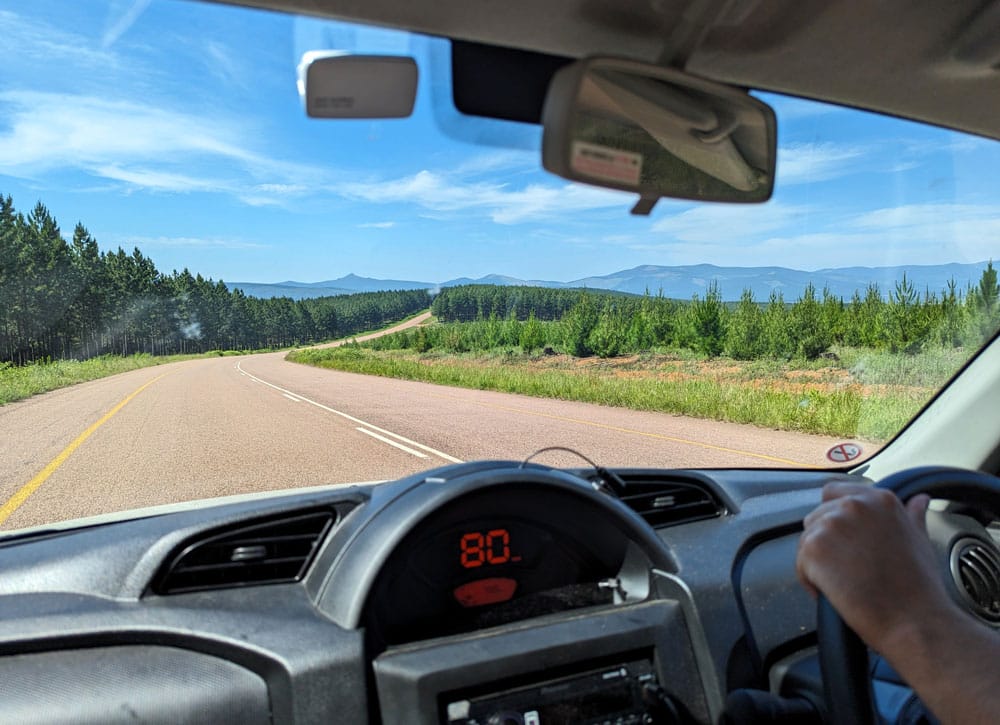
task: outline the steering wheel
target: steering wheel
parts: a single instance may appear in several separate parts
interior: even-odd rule
[[[880,721],[874,700],[867,647],[853,630],[851,630],[824,596],[818,597],[817,630],[820,663],[825,692],[825,700],[830,721],[842,725],[875,725]],[[947,499],[995,512],[1000,511],[1000,479],[980,472],[946,467],[921,467],[898,472],[879,482],[876,487],[892,491],[904,502],[921,493],[937,498]]]

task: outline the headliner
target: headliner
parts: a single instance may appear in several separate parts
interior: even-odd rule
[[[883,112],[1000,139],[1000,0],[677,0],[541,0],[497,2],[488,0],[212,0],[406,29],[427,34],[573,57],[610,55],[676,66],[703,77],[750,88],[773,91]]]

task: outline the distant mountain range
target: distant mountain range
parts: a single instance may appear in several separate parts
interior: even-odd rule
[[[644,265],[606,275],[589,277],[565,282],[521,279],[495,274],[475,279],[464,277],[438,283],[406,280],[387,280],[349,275],[336,279],[312,283],[289,281],[274,283],[229,282],[229,289],[242,289],[246,295],[261,297],[285,296],[297,299],[385,290],[430,289],[470,284],[523,285],[563,288],[590,288],[637,294],[662,292],[667,297],[684,299],[703,294],[710,284],[717,283],[724,300],[737,300],[745,288],[751,289],[758,300],[765,301],[773,290],[780,291],[788,301],[796,300],[810,282],[819,290],[829,287],[833,294],[849,299],[856,291],[863,292],[871,284],[877,284],[886,295],[905,274],[921,294],[926,289],[940,293],[953,278],[962,290],[969,284],[977,283],[987,262],[969,264],[909,265],[890,267],[852,267],[803,271],[780,267],[721,267],[713,265],[666,266]]]

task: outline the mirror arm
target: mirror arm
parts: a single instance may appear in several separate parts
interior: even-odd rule
[[[630,212],[633,215],[637,215],[646,216],[650,214],[660,197],[658,196],[640,196]]]

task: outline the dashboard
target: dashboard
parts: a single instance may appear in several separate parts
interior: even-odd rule
[[[741,688],[781,691],[781,678],[807,680],[815,638],[815,605],[794,580],[794,552],[801,519],[817,502],[824,482],[857,478],[834,472],[616,470],[623,491],[614,496],[595,472],[492,461],[455,465],[377,486],[321,489],[218,504],[75,529],[46,531],[0,542],[0,711],[5,722],[349,722],[543,725],[574,722],[717,722],[728,693]],[[956,517],[947,535],[966,539],[975,523]]]

